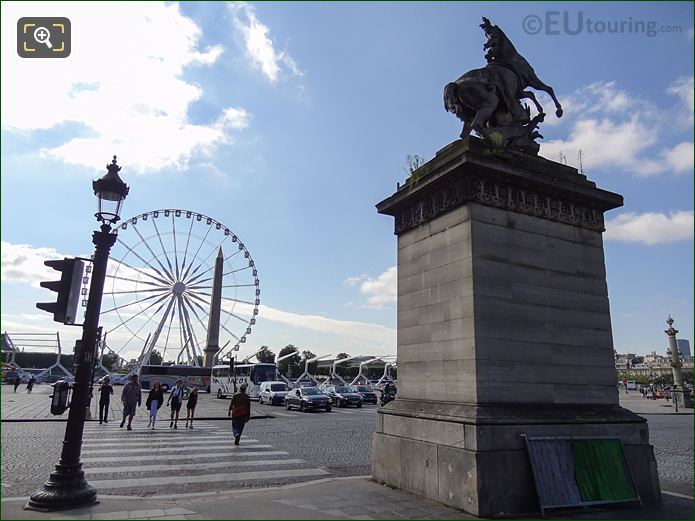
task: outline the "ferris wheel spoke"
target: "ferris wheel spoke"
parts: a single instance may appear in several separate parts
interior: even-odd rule
[[[196,361],[197,362],[197,357],[202,355],[199,353],[198,342],[194,328],[193,328],[185,301],[183,301],[183,297],[181,297],[182,301],[182,308],[184,312],[184,316],[186,325],[190,338],[192,339],[191,344],[191,350]],[[195,364],[193,365],[199,365]]]
[[[197,275],[197,276],[187,280],[187,286],[194,282],[204,282],[196,279],[208,273],[214,269],[214,263],[212,266]],[[230,255],[224,258],[224,262],[226,262],[233,257],[238,254],[241,250],[237,250],[237,251]],[[203,280],[208,281],[213,279],[215,277],[211,277],[209,278]],[[223,277],[228,274],[233,272],[226,272],[228,273],[223,273]],[[201,265],[191,274],[191,277],[200,266]],[[225,242],[223,240],[220,246]]]
[[[193,276],[203,265],[213,254],[217,252],[213,249],[207,256],[206,258],[202,260],[194,270],[190,274],[191,278],[186,282],[191,283],[197,279],[207,273],[213,270],[215,266],[215,262],[208,268],[194,277]],[[229,237],[225,237],[218,246],[221,247],[227,239]]]
[[[147,307],[123,322],[114,328],[110,330],[110,334],[121,326],[127,324],[131,320],[135,318],[157,304],[157,303],[161,302],[160,307],[156,310],[152,316],[153,318],[163,307],[165,302],[157,301],[151,304]],[[118,352],[119,353],[132,341],[149,322],[150,321],[145,321],[135,333],[131,331],[132,335],[130,339],[124,344]]]
[[[169,271],[167,270],[149,245],[147,241],[140,232],[137,226],[133,225],[133,230],[137,233],[141,240],[144,245],[150,253],[154,259],[156,261],[172,282],[175,280]],[[165,277],[157,270],[161,277]],[[147,262],[142,257],[143,262]],[[158,238],[159,236],[158,230],[157,232]],[[154,269],[154,266],[149,265]],[[152,221],[154,224],[154,217]],[[155,224],[155,231],[157,228]]]
[[[179,267],[177,249],[176,237],[175,218],[173,213],[172,216],[172,237],[174,245],[175,272],[177,280],[179,280],[179,274],[180,276]]]
[[[119,237],[117,241],[127,249],[131,253],[139,259],[148,267],[155,271],[159,276],[159,278],[142,270],[133,267],[123,261],[116,261],[137,272],[150,277],[164,284],[169,284],[173,281],[170,280],[166,280],[165,276],[159,270],[153,266],[130,247],[123,242]]]
[[[100,312],[102,315],[108,313],[143,302],[159,297],[163,299],[167,297],[168,294],[161,295],[157,294],[158,295],[153,295],[121,305],[105,311]],[[152,306],[159,302],[158,299]]]
[[[198,304],[193,302],[193,301],[188,299],[187,295],[183,295],[184,300],[188,305],[188,307],[201,325],[207,336],[208,330],[207,326],[198,314],[193,304],[201,309],[206,315],[210,315],[207,313],[205,313],[204,308]]]
[[[163,292],[170,291],[170,288],[159,287],[161,288],[146,289],[138,290],[123,291],[105,292],[102,294],[107,295],[130,294],[150,292]]]
[[[226,327],[224,324],[220,324],[220,327],[223,329],[234,338],[237,342],[240,341],[240,338]]]
[[[170,286],[170,283],[167,283],[167,286],[162,285],[161,283],[157,283],[149,281],[140,280],[136,283],[160,287],[162,288]],[[131,283],[136,282],[134,279],[127,278],[114,275],[107,274],[106,277],[109,278],[126,281]],[[134,269],[132,267],[128,266],[130,269]],[[117,262],[123,263],[120,261],[114,261]]]
[[[165,354],[167,349],[170,336],[171,330],[172,325],[175,314],[175,309],[171,314],[171,316],[169,322],[167,333],[163,350],[162,359],[162,361],[165,361]],[[173,298],[172,301],[173,303]]]
[[[192,260],[183,276],[181,278],[185,281],[186,277],[187,277],[191,267],[194,263],[197,258],[197,256],[201,249],[207,238],[207,237],[212,229],[212,226],[209,226],[207,231],[206,231],[205,235],[201,241]]]
[[[228,311],[223,308],[221,308],[221,311],[226,314],[231,316],[247,324],[250,321],[232,312]]]
[[[223,295],[221,298],[224,300],[255,306],[255,302],[248,301],[229,297],[224,297]],[[207,293],[201,292],[199,292],[196,294],[205,296],[212,297],[212,295]]]
[[[249,287],[253,287],[257,285],[253,283],[248,284],[231,284],[219,286],[222,288],[232,288]],[[198,285],[190,286],[187,285],[187,289],[196,290],[207,289],[211,289],[214,287],[209,285],[205,286],[196,286]],[[206,280],[211,280],[210,278]],[[202,282],[204,281],[199,281]]]
[[[162,251],[162,252],[169,267],[169,273],[173,280],[178,280],[173,276],[174,271],[171,264],[169,257],[164,246],[160,232],[156,223],[156,219],[153,218],[151,221],[153,225],[157,235]]]
[[[194,220],[195,219],[190,219],[191,223],[189,228],[186,242],[186,246],[184,252],[184,256],[182,261],[181,270],[182,274],[186,264],[186,259],[191,237]]]

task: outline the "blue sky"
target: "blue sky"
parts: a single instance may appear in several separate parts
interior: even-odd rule
[[[605,250],[615,345],[620,352],[665,352],[665,318],[671,313],[682,338],[693,339],[693,5],[689,3],[355,3],[138,3],[50,4],[13,2],[2,4],[2,330],[12,331],[55,331],[59,327],[33,305],[51,298],[37,283],[52,278],[42,265],[44,258],[90,254],[95,206],[90,181],[102,176],[113,153],[118,154],[122,178],[132,187],[123,211],[124,218],[163,208],[186,208],[218,220],[240,237],[255,259],[261,279],[262,304],[257,322],[243,350],[250,352],[263,343],[276,351],[290,342],[318,353],[395,353],[395,239],[392,218],[376,214],[374,205],[392,193],[403,178],[406,153],[428,158],[459,135],[460,123],[442,107],[442,87],[470,69],[484,66],[481,15],[502,28],[547,84],[552,85],[565,109],[565,117],[543,123],[541,155],[557,161],[561,151],[573,166],[579,149],[585,153],[584,172],[602,188],[624,194],[626,206],[608,213]],[[68,16],[72,22],[72,55],[64,60],[21,60],[15,52],[16,21],[20,16]],[[596,32],[608,21],[625,21],[623,34]],[[79,328],[60,327],[65,342],[70,346]],[[573,30],[581,18],[583,31],[572,36],[563,30],[565,15]],[[653,23],[655,34],[640,32],[638,22]],[[539,32],[529,25],[530,16],[542,21]],[[134,357],[139,350],[128,347],[121,354]],[[548,109],[550,99],[538,97]]]

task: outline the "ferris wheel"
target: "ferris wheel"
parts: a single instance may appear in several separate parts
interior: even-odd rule
[[[127,353],[140,352],[139,363],[148,363],[151,353],[156,350],[162,355],[162,360],[198,365],[207,344],[209,323],[217,259],[222,258],[221,291],[219,321],[219,358],[225,349],[237,349],[246,339],[256,321],[260,300],[260,289],[257,269],[249,251],[237,235],[217,220],[194,211],[178,209],[164,209],[147,212],[124,221],[117,229],[118,237],[109,260],[100,323],[107,335],[109,348],[123,358]]]

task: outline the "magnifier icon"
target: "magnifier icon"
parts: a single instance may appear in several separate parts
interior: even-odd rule
[[[42,43],[46,45],[50,50],[53,47],[50,41],[50,31],[44,27],[41,26],[36,28],[33,34],[34,38],[38,43]]]

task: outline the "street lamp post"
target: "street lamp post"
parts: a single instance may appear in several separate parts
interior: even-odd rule
[[[80,461],[81,447],[93,364],[96,357],[98,325],[109,254],[117,236],[110,226],[118,221],[122,204],[128,193],[129,189],[117,174],[120,170],[115,155],[111,164],[107,165],[108,174],[93,183],[94,192],[98,199],[98,212],[94,215],[101,224],[100,230],[93,233],[94,252],[92,278],[84,321],[82,338],[75,345],[75,376],[72,397],[60,460],[44,485],[33,493],[25,506],[29,510],[49,511],[93,504],[97,503],[96,489],[87,483]]]
[[[669,328],[665,331],[669,340],[669,348],[667,352],[671,359],[671,364],[674,384],[673,395],[674,402],[677,411],[678,405],[682,408],[693,408],[692,401],[684,386],[681,368],[682,364],[676,338],[677,330],[673,328],[674,319],[669,315],[667,322]]]

